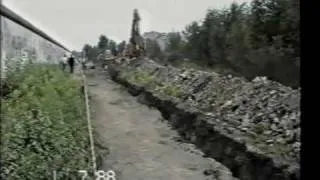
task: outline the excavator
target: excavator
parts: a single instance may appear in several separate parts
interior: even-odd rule
[[[108,64],[107,62],[111,62],[111,61],[115,60],[115,62],[119,63],[125,61],[140,58],[138,57],[143,57],[145,54],[145,49],[144,40],[142,36],[140,34],[140,23],[141,19],[138,13],[138,9],[134,9],[133,16],[133,20],[131,30],[131,36],[128,44],[125,46],[124,51],[120,52],[120,54],[118,54],[118,57],[111,57],[105,61],[106,63],[103,64],[104,68],[107,68]]]
[[[124,54],[127,57],[131,59],[132,58],[137,58],[143,56],[145,51],[143,38],[140,34],[140,23],[141,19],[140,17],[137,9],[134,9],[133,15],[133,19],[131,31],[131,37],[129,42],[127,46],[126,47]]]

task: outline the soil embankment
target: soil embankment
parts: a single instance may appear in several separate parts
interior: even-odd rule
[[[184,69],[178,69],[167,66],[162,66],[152,61],[144,61],[138,60],[128,63],[124,62],[109,66],[109,73],[112,79],[128,88],[131,94],[138,97],[140,101],[160,110],[162,114],[175,129],[187,140],[193,143],[208,156],[213,158],[225,165],[240,179],[253,180],[286,180],[300,179],[299,175],[300,165],[300,91],[289,88],[275,82],[269,81],[263,78],[256,78],[252,83],[239,78],[222,76],[218,74]]]

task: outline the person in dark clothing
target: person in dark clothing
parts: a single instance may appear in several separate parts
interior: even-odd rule
[[[73,56],[74,55],[71,55],[68,60],[68,64],[70,69],[70,73],[73,73],[74,69],[74,66],[75,60]]]

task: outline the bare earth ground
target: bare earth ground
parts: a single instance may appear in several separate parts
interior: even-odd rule
[[[159,112],[137,102],[136,98],[131,96],[119,85],[110,80],[105,73],[99,72],[87,76],[91,99],[93,128],[99,135],[103,142],[110,150],[110,154],[103,158],[103,170],[115,170],[117,180],[197,180],[218,179],[229,180],[233,179],[230,171],[214,160],[203,157],[201,152],[195,149],[192,145],[176,141],[179,137],[162,118]]]

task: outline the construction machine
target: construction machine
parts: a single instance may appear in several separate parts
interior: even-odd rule
[[[144,41],[141,35],[140,34],[140,23],[141,19],[138,13],[138,9],[134,9],[132,26],[131,31],[131,37],[129,42],[125,50],[125,56],[131,58],[136,58],[140,57],[144,55]]]

